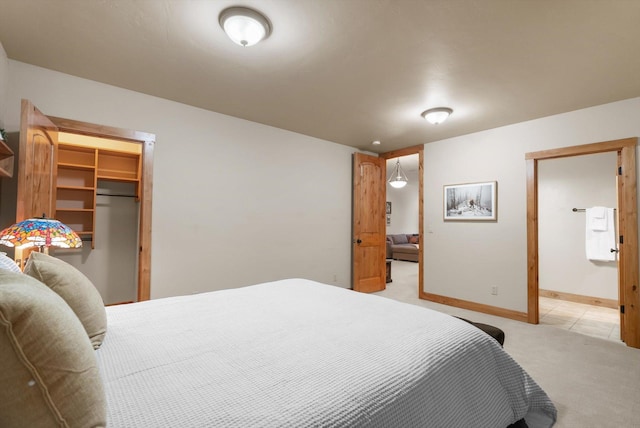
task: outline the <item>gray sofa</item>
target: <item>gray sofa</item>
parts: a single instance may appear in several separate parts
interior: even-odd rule
[[[386,236],[386,258],[391,259],[418,262],[419,258],[419,238],[417,234],[395,234]]]

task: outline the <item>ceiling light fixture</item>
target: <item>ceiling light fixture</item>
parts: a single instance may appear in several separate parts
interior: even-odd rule
[[[271,25],[268,19],[263,15],[255,10],[244,7],[230,7],[222,11],[219,16],[219,22],[221,26],[232,41],[244,47],[251,46],[256,44],[270,35],[271,31]]]
[[[388,180],[390,185],[395,188],[401,188],[405,186],[408,182],[407,176],[402,169],[400,163],[399,159],[398,157],[395,167]]]
[[[442,107],[435,108],[429,109],[423,112],[421,116],[431,123],[436,125],[441,123],[445,121],[453,111],[452,108]]]
[[[373,141],[371,144],[374,145],[379,145],[382,143],[378,140]]]

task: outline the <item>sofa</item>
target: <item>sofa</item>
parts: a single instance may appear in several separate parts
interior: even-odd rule
[[[419,258],[419,236],[416,234],[395,234],[386,236],[386,257],[389,259],[418,262]]]

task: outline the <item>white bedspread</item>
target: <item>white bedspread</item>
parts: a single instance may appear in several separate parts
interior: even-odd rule
[[[500,428],[526,417],[530,427],[553,425],[556,411],[548,397],[494,339],[464,321],[420,307],[300,279],[290,279],[243,288],[108,307],[108,334],[97,354],[108,398],[108,427],[393,427]]]

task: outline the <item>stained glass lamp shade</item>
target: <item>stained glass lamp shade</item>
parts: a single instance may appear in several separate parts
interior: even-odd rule
[[[7,228],[0,232],[0,244],[11,247],[26,248],[35,246],[46,249],[50,246],[65,248],[77,248],[82,246],[82,242],[78,235],[66,225],[55,219],[39,218],[30,218],[15,224]]]

